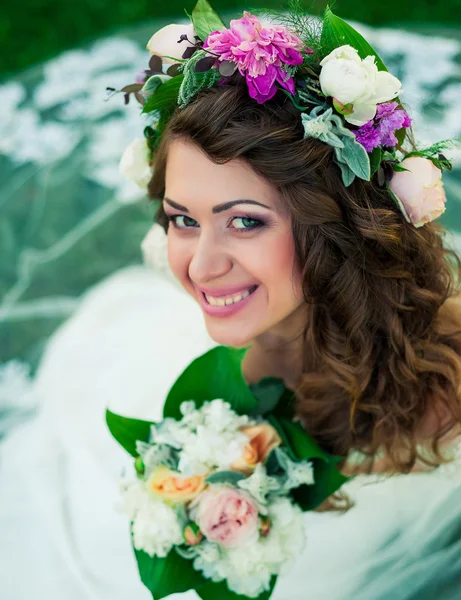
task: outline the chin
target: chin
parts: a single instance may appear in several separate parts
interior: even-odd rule
[[[254,339],[254,335],[249,335],[248,332],[237,326],[232,327],[230,323],[223,326],[217,326],[208,322],[208,319],[205,319],[206,327],[209,335],[217,344],[239,349],[249,347]]]

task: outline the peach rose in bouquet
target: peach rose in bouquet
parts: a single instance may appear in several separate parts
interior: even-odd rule
[[[163,466],[158,466],[147,481],[147,489],[151,492],[164,500],[179,503],[184,503],[190,501],[203,491],[206,485],[203,476],[195,475],[191,477],[184,477],[179,473],[173,471]]]
[[[270,425],[266,423],[241,428],[241,431],[248,436],[249,441],[246,445],[240,458],[232,463],[231,468],[246,474],[252,473],[258,463],[263,463],[273,449],[282,444],[282,441],[276,430]]]

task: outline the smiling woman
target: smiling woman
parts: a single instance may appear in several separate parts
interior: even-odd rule
[[[330,146],[304,134],[298,111],[282,92],[256,109],[244,86],[237,82],[204,90],[186,107],[177,111],[168,124],[155,157],[154,174],[149,186],[150,197],[164,200],[156,218],[167,230],[170,267],[184,288],[201,305],[209,335],[220,344],[249,348],[242,367],[246,381],[254,382],[265,376],[280,377],[297,395],[297,413],[307,429],[324,447],[341,457],[358,450],[370,458],[361,467],[372,470],[382,468],[384,452],[386,469],[400,471],[417,470],[441,462],[439,443],[448,429],[456,431],[461,419],[460,397],[461,383],[461,322],[439,309],[457,293],[454,273],[449,259],[458,260],[444,247],[440,226],[431,223],[420,229],[405,221],[393,198],[375,182],[358,180],[345,188]]]
[[[303,80],[318,91],[320,62],[332,48],[297,73],[295,98],[280,91],[262,105],[251,99],[244,85],[225,80],[194,98],[187,107],[164,111],[174,119],[165,131],[166,119],[150,134],[165,132],[164,145],[155,149],[155,175],[150,194],[162,203],[158,216],[168,235],[155,225],[149,263],[161,268],[162,274],[138,267],[122,271],[90,292],[73,318],[51,340],[38,372],[36,394],[45,401],[35,420],[15,429],[2,444],[0,526],[3,544],[0,564],[1,598],[60,600],[141,600],[150,595],[138,579],[127,520],[111,509],[118,499],[118,480],[122,457],[107,432],[103,417],[106,404],[116,413],[159,423],[162,419],[163,399],[183,368],[213,345],[202,323],[203,319],[215,339],[231,345],[251,344],[243,375],[251,384],[268,375],[282,378],[297,395],[296,415],[323,446],[349,456],[341,468],[364,472],[340,488],[355,504],[346,512],[305,513],[307,543],[288,574],[279,577],[272,600],[459,600],[461,573],[461,443],[456,425],[459,406],[461,313],[442,229],[431,222],[417,229],[379,185],[379,172],[346,188],[334,158],[345,157],[323,141],[338,142],[337,132],[357,152],[353,134],[331,97],[320,115],[300,101]],[[127,265],[148,225],[144,210],[133,222],[133,207],[103,227],[98,209],[90,221],[75,222],[74,253],[46,263],[49,228],[42,227],[41,202],[31,211],[30,194],[22,194],[26,211],[9,201],[17,234],[44,251],[24,300],[69,288],[76,297],[91,282],[115,268],[113,259],[124,246]],[[397,64],[405,87],[417,100],[408,114],[433,129],[426,139],[459,135],[455,97],[458,44],[382,30],[370,33],[380,40],[380,53],[390,67]],[[76,59],[92,82],[97,71],[106,83],[125,85],[114,77],[114,46],[105,44],[52,66],[62,86],[46,80],[43,89],[61,90]],[[438,213],[443,202],[439,171],[420,175],[419,186],[396,191],[400,199],[425,210],[413,220],[418,224],[433,215],[420,200],[421,187],[429,183]],[[385,101],[376,120],[358,135],[370,149],[379,140],[392,141],[388,125],[403,121],[400,109]],[[88,195],[88,185],[66,186],[81,191],[63,211],[66,220],[56,230],[57,252],[69,218],[80,219],[83,204],[90,212],[115,195],[108,187],[102,197]],[[194,487],[192,479],[165,472],[152,480],[154,493]],[[96,154],[115,156],[121,120],[110,121],[100,118],[107,140]],[[253,573],[263,558],[245,548],[233,563],[243,573]],[[457,226],[458,202],[450,187],[455,171],[444,180],[448,195],[446,222]],[[46,215],[64,207],[60,166],[58,187],[49,187]],[[88,163],[86,172],[76,152],[66,172],[94,173],[94,153],[81,146]],[[181,88],[176,75],[164,82],[149,103],[171,97]],[[165,279],[164,245],[168,240],[171,264],[186,293]],[[162,542],[147,515],[137,534]],[[437,99],[434,121],[423,116],[422,106],[430,96]],[[141,140],[142,177],[150,175],[146,140]],[[201,534],[193,523],[184,530],[186,543],[196,544]],[[224,594],[187,592],[180,599],[224,598]],[[15,156],[42,145],[23,142]],[[126,119],[127,143],[134,132],[133,121]],[[75,287],[78,263],[82,266],[82,287]],[[430,448],[441,435],[440,458]],[[11,402],[17,404],[21,393],[15,383]],[[182,572],[169,572],[172,579],[183,585]],[[283,530],[288,545],[293,549],[293,533]],[[272,526],[266,518],[261,523],[261,536]],[[35,176],[25,191],[41,188]],[[21,328],[28,331],[33,323],[27,314]],[[365,453],[376,457],[372,474]],[[86,98],[91,109],[91,88],[76,99]],[[13,322],[6,339],[17,340]],[[229,370],[229,379],[241,379],[236,369]],[[277,554],[268,537],[267,552]],[[126,51],[115,54],[125,61]],[[359,62],[353,51],[348,59]]]

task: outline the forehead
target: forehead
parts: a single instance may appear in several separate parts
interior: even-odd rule
[[[235,200],[241,198],[249,198],[263,202],[276,208],[279,203],[279,194],[276,188],[254,171],[242,160],[233,160],[224,164],[216,164],[196,145],[191,142],[182,140],[175,140],[170,143],[167,159],[165,179],[165,195],[178,202],[183,203],[199,201],[202,203],[208,201],[215,203]]]

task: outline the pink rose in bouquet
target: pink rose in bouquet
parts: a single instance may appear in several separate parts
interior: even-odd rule
[[[195,510],[195,520],[208,540],[216,543],[225,548],[236,547],[259,535],[259,525],[258,508],[255,502],[249,494],[235,488],[219,486],[214,486],[207,490],[197,498]]]

